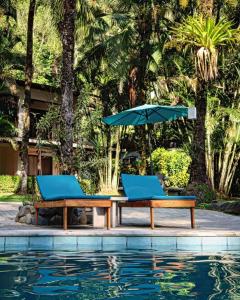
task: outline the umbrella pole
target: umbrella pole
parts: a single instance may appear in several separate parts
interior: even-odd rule
[[[149,126],[147,124],[148,138],[149,149],[150,155],[149,154],[150,161],[150,165],[151,175],[153,175],[153,167],[152,156],[152,152],[151,154],[152,150],[151,137],[151,130],[149,130]]]

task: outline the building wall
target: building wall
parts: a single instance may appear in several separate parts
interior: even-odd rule
[[[10,145],[6,143],[0,143],[0,175],[10,175],[12,176],[17,175],[18,167],[19,152],[18,151],[14,151]],[[41,161],[42,165],[42,174],[44,175],[59,174],[59,171],[58,164],[53,158],[51,154],[50,150],[48,150],[43,153]],[[38,174],[38,160],[37,149],[34,147],[30,147],[29,150],[29,165],[28,174],[31,176],[35,175],[34,176]]]
[[[30,109],[31,113],[30,114],[30,118],[32,119],[35,112],[35,116],[37,112],[40,116],[40,113],[44,114],[49,108],[49,106],[53,104],[58,105],[60,102],[61,97],[60,93],[56,91],[56,89],[47,88],[46,86],[40,87],[33,84],[31,92],[31,97],[32,97]],[[18,171],[19,152],[13,150],[9,144],[0,142],[0,175],[17,175]],[[59,169],[58,164],[53,158],[53,154],[51,149],[41,149],[42,153],[41,164],[42,174],[59,174]],[[35,145],[35,140],[29,147],[29,164],[28,175],[38,175],[38,165],[39,161],[38,156],[38,151]],[[8,85],[8,89],[2,95],[0,91],[0,101],[2,96],[9,92],[9,95],[15,96],[16,105],[18,105],[18,98],[24,98],[24,82],[19,84],[15,82],[10,82]],[[32,126],[34,132],[34,128],[35,123],[30,125]],[[31,139],[35,138],[36,136],[32,134]],[[17,128],[19,126],[16,124]]]
[[[18,163],[18,151],[14,151],[10,145],[5,143],[1,143],[0,146],[0,175],[16,175],[17,171]]]

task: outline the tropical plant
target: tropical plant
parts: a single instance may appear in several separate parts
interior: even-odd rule
[[[16,135],[17,130],[16,128],[6,117],[0,116],[0,140],[1,142],[5,142],[10,143],[13,149],[16,150],[18,149],[18,145],[14,139],[13,137]]]
[[[195,16],[193,17],[188,17],[186,21],[173,30],[175,41],[185,47],[191,47],[196,54],[195,58],[196,62],[196,68],[197,72],[202,80],[207,82],[217,78],[218,74],[218,61],[219,51],[222,46],[226,46],[228,44],[236,42],[238,37],[239,31],[232,28],[233,27],[233,23],[225,19],[221,19],[217,24],[214,18],[203,18],[203,16]]]
[[[192,160],[190,180],[193,182],[197,182],[208,183],[206,168],[205,154],[205,142],[206,138],[205,127],[205,121],[207,106],[207,93],[212,81],[218,76],[218,58],[220,49],[221,49],[228,44],[236,42],[239,33],[238,30],[232,28],[233,23],[222,19],[217,24],[214,18],[209,17],[205,18],[202,16],[192,16],[194,17],[189,17],[181,24],[173,29],[174,38],[177,44],[184,47],[186,51],[189,50],[195,62],[195,66],[197,81],[195,104],[197,111],[197,118],[194,129],[192,151]]]
[[[166,186],[181,187],[185,187],[188,183],[189,177],[188,170],[191,160],[190,156],[181,149],[177,149],[167,150],[163,148],[157,148],[152,154],[152,158],[155,172],[162,174],[165,178],[164,182],[165,182]]]
[[[25,91],[24,98],[20,97],[19,102],[19,111],[18,115],[19,119],[19,137],[21,138],[20,147],[20,153],[21,165],[20,169],[21,175],[21,180],[20,193],[24,194],[27,193],[27,187],[28,165],[28,147],[29,141],[30,119],[30,113],[31,93],[31,89],[33,73],[33,31],[35,11],[36,4],[36,0],[30,0],[29,7],[28,15],[27,36],[26,62],[25,69]]]
[[[62,54],[61,94],[62,94],[61,105],[61,119],[62,117],[61,130],[64,132],[65,138],[61,140],[61,161],[63,172],[70,173],[72,172],[71,168],[72,164],[73,144],[73,101],[74,79],[74,75],[73,71],[75,42],[75,29],[76,7],[76,0],[63,0],[62,3],[63,12],[62,19],[59,23],[59,27],[61,38],[63,51]]]
[[[21,41],[20,37],[16,34],[17,20],[16,9],[9,0],[5,0],[0,2],[0,21],[1,19],[0,26],[0,82],[4,82],[4,79],[9,76],[10,73],[13,68],[19,68],[23,61],[23,57],[18,53],[14,49],[17,44]]]

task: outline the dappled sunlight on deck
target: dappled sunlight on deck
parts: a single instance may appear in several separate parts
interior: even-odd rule
[[[112,229],[108,232],[106,229],[96,228],[89,226],[70,226],[69,230],[65,231],[61,227],[53,226],[38,226],[15,223],[15,217],[20,203],[0,203],[0,235],[18,236],[25,235],[83,235],[87,236],[102,235],[115,236],[123,235],[170,236],[221,236],[225,235],[236,236],[240,236],[240,217],[229,215],[219,212],[207,210],[196,209],[196,229],[190,229],[189,210],[187,209],[156,209],[155,215],[156,223],[156,227],[153,231],[149,227],[149,208],[123,208],[123,225]]]

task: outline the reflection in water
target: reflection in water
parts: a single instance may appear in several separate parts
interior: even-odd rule
[[[122,252],[65,252],[38,252],[2,253],[0,259],[0,299],[50,299],[55,300],[68,299],[131,299],[200,299],[221,300],[240,299],[240,256],[238,252],[224,252],[213,255],[205,255],[179,252],[165,253],[154,251],[145,251],[130,250]]]

